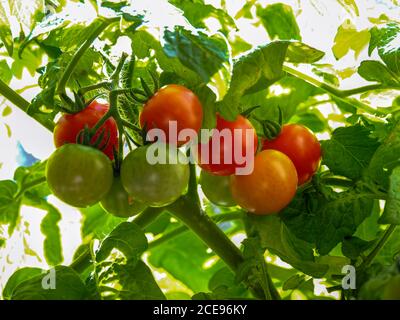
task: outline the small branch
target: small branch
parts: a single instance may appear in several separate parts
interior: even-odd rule
[[[362,270],[370,264],[379,252],[382,249],[386,242],[395,230],[397,226],[398,225],[390,225],[386,230],[381,238],[375,247],[365,259],[358,269]]]
[[[312,77],[286,65],[283,65],[282,70],[286,72],[291,75],[303,80],[316,87],[320,88],[329,93],[333,95],[338,99],[342,101],[352,105],[357,108],[365,112],[381,116],[386,116],[387,112],[373,108],[370,106],[355,99],[347,98],[352,95],[368,91],[377,89],[375,85],[366,86],[349,90],[340,90],[328,84],[322,82]],[[382,85],[378,87],[382,89]]]
[[[113,18],[109,19],[104,19],[100,25],[92,31],[92,32],[86,40],[76,52],[64,71],[64,72],[58,84],[57,91],[59,95],[65,102],[69,103],[73,103],[66,93],[66,86],[78,62],[87,50],[99,35],[103,32],[105,28],[109,26],[111,23],[119,21],[120,18]]]
[[[15,91],[9,87],[6,83],[1,80],[0,81],[0,94],[2,95],[17,107],[26,113],[27,112],[30,105],[31,104]],[[37,121],[47,129],[52,132],[54,128],[54,122],[47,117],[48,116],[41,117],[40,114],[29,114],[27,115],[31,117]]]
[[[109,90],[110,88],[111,83],[109,81],[105,81],[103,82],[102,82],[92,85],[80,88],[78,91],[79,96],[80,95],[83,95],[91,91],[92,91],[103,88]]]

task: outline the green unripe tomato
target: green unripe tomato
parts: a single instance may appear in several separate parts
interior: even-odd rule
[[[189,165],[181,162],[186,158],[176,147],[161,143],[155,143],[147,146],[140,147],[130,152],[124,160],[121,167],[121,177],[122,183],[125,189],[132,198],[152,207],[161,207],[169,204],[178,199],[187,188],[189,179]],[[155,158],[159,159],[163,159],[165,163],[156,163]]]
[[[392,277],[388,282],[385,287],[382,298],[384,300],[400,300],[400,275],[399,275]]]
[[[115,216],[123,218],[127,218],[136,215],[141,212],[146,208],[146,205],[138,201],[133,200],[133,198],[129,196],[125,189],[123,188],[122,183],[120,177],[115,177],[112,186],[110,190],[106,195],[101,201],[101,206],[109,213]]]
[[[229,207],[230,206],[235,206],[236,204],[234,199],[233,199],[230,187],[230,176],[219,176],[211,174],[206,171],[202,170],[200,176],[199,183],[205,195],[210,202],[216,205]]]
[[[48,160],[46,168],[46,175],[48,186],[55,196],[64,202],[72,206],[79,207],[85,207],[93,205],[100,201],[106,195],[110,189],[113,181],[113,171],[112,164],[108,157],[100,151],[90,147],[77,144],[66,144],[55,151]]]

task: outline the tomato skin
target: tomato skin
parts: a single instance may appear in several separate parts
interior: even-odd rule
[[[237,205],[232,196],[230,188],[230,177],[226,176],[217,176],[207,172],[203,170],[200,175],[199,183],[205,195],[210,202],[216,205],[220,206],[224,206],[228,207]]]
[[[173,84],[169,84],[157,91],[146,103],[140,115],[140,124],[142,128],[146,128],[147,131],[154,128],[161,129],[166,135],[166,143],[173,144],[180,146],[188,142],[190,138],[188,138],[183,141],[176,141],[173,134],[169,132],[169,121],[177,121],[177,134],[184,129],[192,129],[197,133],[200,129],[202,125],[203,115],[203,111],[201,103],[197,96],[190,90],[184,86]]]
[[[295,166],[298,174],[299,186],[310,180],[318,169],[321,158],[321,147],[319,142],[313,133],[304,126],[296,124],[283,125],[281,132],[278,137],[270,141],[266,139],[263,144],[263,150],[272,149],[280,151],[287,155],[291,159]]]
[[[94,100],[94,101],[87,106],[84,110],[74,114],[64,114],[57,123],[54,130],[54,143],[57,148],[68,143],[76,143],[78,134],[87,126],[91,129],[100,120],[109,109],[108,104],[102,104]],[[113,149],[118,150],[118,131],[116,122],[113,118],[109,118],[99,129],[92,139],[92,143],[97,139],[103,130],[106,130],[100,146],[105,154],[113,161],[114,155]],[[108,143],[105,145],[109,136]]]
[[[253,157],[256,152],[258,143],[258,138],[255,130],[249,120],[239,114],[234,121],[227,121],[217,114],[217,123],[216,128],[217,132],[214,132],[210,139],[207,143],[198,143],[198,156],[197,158],[199,166],[204,170],[216,175],[225,176],[231,175],[235,173],[236,169],[245,167],[245,164],[239,163],[233,155],[239,151],[241,155],[245,155],[248,160],[249,156],[246,153],[246,148],[252,138],[253,147],[251,150]],[[220,139],[218,132],[222,132],[224,129],[231,133],[231,139]],[[241,136],[241,145],[236,145],[234,134],[235,130],[240,130]],[[220,146],[219,150],[213,150],[212,144],[220,141]],[[218,155],[219,152],[219,163],[213,163],[212,159]],[[230,154],[232,161],[229,159],[225,159],[225,153]],[[246,134],[247,130],[250,130],[251,134],[249,135]],[[207,154],[207,148],[208,150],[208,157]],[[238,146],[240,150],[237,150]]]
[[[120,177],[115,177],[112,185],[109,191],[101,201],[101,206],[109,213],[115,216],[123,218],[127,218],[138,214],[144,210],[147,206],[140,202],[136,201],[131,198],[123,187]]]
[[[66,144],[55,151],[48,160],[46,168],[46,175],[48,186],[55,196],[64,202],[72,206],[79,207],[85,207],[93,205],[100,201],[108,192],[111,187],[113,179],[113,169],[112,164],[109,158],[97,149],[77,144]]]
[[[121,177],[122,183],[125,189],[132,198],[149,206],[156,207],[161,207],[169,204],[178,199],[187,188],[189,180],[189,165],[186,163],[177,162],[178,158],[182,159],[185,156],[175,147],[158,142],[154,144],[140,147],[129,153],[122,163],[121,170]],[[161,157],[166,157],[166,164],[158,163],[152,164],[147,161],[146,154],[150,148],[159,147]],[[168,152],[166,149],[173,150]]]
[[[254,167],[253,172],[249,175],[233,175],[231,178],[231,188],[233,197],[240,206],[252,213],[260,215],[266,215],[276,213],[288,205],[295,195],[298,182],[296,168],[290,159],[284,154],[275,150],[265,150],[256,155],[254,162]]]

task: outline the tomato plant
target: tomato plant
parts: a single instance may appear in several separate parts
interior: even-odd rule
[[[321,159],[321,147],[315,135],[302,125],[295,124],[284,125],[278,136],[272,140],[265,139],[263,143],[263,150],[272,149],[280,151],[287,155],[291,159],[295,166],[297,171],[299,185],[300,185],[310,180],[317,170]]]
[[[86,146],[70,144],[66,144],[53,153],[49,159],[46,168],[46,179],[50,189],[53,194],[68,204],[78,207],[86,207],[95,204],[103,198],[111,188],[112,182],[113,172],[110,160],[97,150]]]
[[[218,114],[216,128],[207,143],[201,142],[198,145],[198,162],[200,167],[204,170],[216,175],[226,176],[234,174],[238,168],[242,168],[246,166],[246,162],[242,161],[242,158],[238,158],[237,154],[251,161],[251,156],[255,154],[258,143],[258,138],[252,124],[245,117],[238,115],[234,121],[227,121]]]
[[[308,1],[182,1],[178,0],[94,1],[89,0],[33,1],[0,1],[0,298],[7,300],[45,299],[100,300],[182,299],[231,300],[328,300],[398,299],[400,244],[400,70],[399,66],[400,8],[397,0]],[[147,138],[151,128],[165,134],[154,141]],[[177,142],[175,136],[198,133],[192,144],[185,135]]]
[[[83,110],[74,114],[64,114],[58,121],[54,129],[54,142],[56,147],[59,147],[67,143],[71,143],[82,142],[82,138],[79,140],[79,135],[86,127],[93,128],[107,112],[110,109],[108,105],[93,101]],[[96,132],[93,136],[90,142],[94,142],[101,138],[99,142],[98,147],[112,160],[114,157],[114,150],[118,151],[118,132],[116,123],[113,118],[109,118]]]

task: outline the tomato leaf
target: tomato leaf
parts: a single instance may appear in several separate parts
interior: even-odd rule
[[[205,29],[206,25],[204,22],[205,19],[211,17],[218,19],[218,20],[225,31],[228,27],[236,28],[235,22],[229,14],[225,11],[221,9],[216,8],[210,4],[205,4],[203,0],[169,0],[169,2],[175,6],[183,11],[183,14],[194,27],[199,28]]]
[[[157,268],[163,268],[176,279],[180,281],[195,292],[202,291],[207,291],[207,283],[216,270],[220,269],[220,264],[211,264],[211,267],[205,268],[204,264],[216,256],[212,253],[208,253],[207,248],[202,241],[193,234],[189,232],[178,236],[150,250],[150,255],[148,259],[151,265]]]
[[[391,86],[400,86],[400,79],[389,70],[385,65],[378,61],[370,60],[364,60],[360,65],[358,69],[358,73],[365,79],[369,81],[373,81],[378,82],[384,85]]]
[[[107,288],[117,284],[120,290],[111,290],[111,296],[113,299],[132,300],[163,300],[166,298],[158,286],[148,266],[140,260],[132,259],[123,264],[124,263],[114,263],[111,267],[107,268],[104,272],[99,274],[99,278],[101,279],[100,285],[105,292],[107,292]],[[113,277],[107,277],[108,273],[112,273]]]
[[[136,224],[128,222],[123,222],[116,227],[102,242],[100,247],[96,254],[96,261],[102,261],[106,259],[114,248],[117,249],[123,253],[127,259],[131,259],[138,258],[147,248],[147,240],[143,232]]]
[[[281,3],[276,3],[263,8],[260,6],[257,7],[257,15],[260,19],[264,27],[267,31],[271,39],[275,39],[288,40],[292,39],[297,40],[301,40],[300,30],[298,26],[291,6]]]
[[[58,266],[46,273],[38,274],[18,284],[12,291],[11,300],[85,300],[88,295],[87,289],[77,273],[71,268],[64,266]],[[55,285],[51,290],[43,288],[43,283],[47,283],[45,277],[49,277],[49,284],[52,280]]]
[[[375,152],[379,146],[379,144],[376,139],[370,137],[370,130],[360,125],[356,125],[348,127],[338,128],[334,131],[330,140],[322,141],[323,156],[323,163],[328,166],[331,171],[335,174],[344,176],[352,179],[356,179],[360,178],[363,172],[368,166]]]
[[[4,299],[7,300],[11,299],[13,292],[18,285],[23,282],[42,274],[43,270],[39,268],[27,267],[16,270],[14,273],[13,273],[6,283],[2,293]]]
[[[391,224],[400,225],[400,192],[399,194],[400,186],[400,166],[393,169],[389,179],[390,180],[388,193],[384,211],[381,217],[378,222],[382,224]]]
[[[297,269],[305,273],[315,277],[322,277],[328,270],[328,265],[319,264],[315,262],[311,244],[296,237],[286,225],[277,216],[266,216],[260,217],[251,215],[249,219],[253,227],[259,235],[261,240],[261,244],[263,248],[268,249],[272,253],[277,255],[284,261],[290,264]]]
[[[335,43],[332,50],[337,60],[343,58],[351,49],[357,58],[363,49],[367,46],[369,42],[371,37],[368,29],[358,31],[348,18],[338,29],[335,38]]]
[[[374,201],[363,194],[362,190],[357,190],[351,189],[347,191],[338,193],[331,191],[326,191],[326,196],[317,192],[312,192],[308,198],[303,195],[297,195],[290,205],[282,211],[281,216],[285,224],[295,236],[308,242],[315,243],[318,252],[322,255],[326,255],[339,243],[346,237],[352,236],[356,232],[357,228],[366,218],[372,214],[373,206]]]
[[[400,68],[399,64],[400,56],[400,46],[398,40],[400,36],[400,24],[393,22],[388,24],[381,28],[375,27],[370,30],[371,38],[369,49],[369,54],[371,54],[376,47],[378,49],[378,53],[380,57],[384,62],[390,71],[400,76]]]
[[[21,200],[19,199],[14,199],[18,189],[17,185],[14,181],[8,180],[0,181],[0,224],[9,224],[9,234],[11,235],[17,223],[19,216],[19,212]]]
[[[195,34],[181,27],[175,27],[174,31],[165,30],[164,35],[165,44],[163,48],[166,55],[171,58],[178,58],[183,65],[193,70],[207,83],[212,76],[226,63],[229,61],[229,55],[226,41],[219,36],[215,35],[211,36],[200,31]]]

